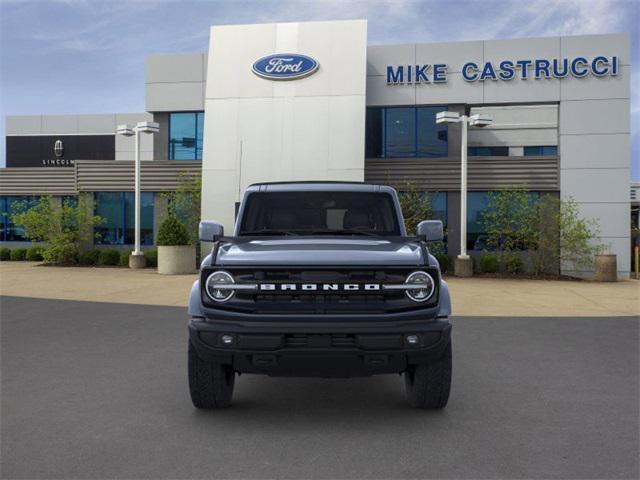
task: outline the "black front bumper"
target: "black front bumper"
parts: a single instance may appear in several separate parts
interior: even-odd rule
[[[189,323],[190,339],[201,359],[232,365],[238,373],[256,373],[278,376],[344,377],[365,376],[381,373],[401,373],[410,365],[426,362],[439,358],[450,341],[451,323],[446,319],[434,319],[393,322],[297,322],[293,321],[273,322],[232,322],[212,319],[192,318]],[[417,336],[417,344],[409,344],[406,336]],[[222,336],[232,339],[231,344],[224,344]]]

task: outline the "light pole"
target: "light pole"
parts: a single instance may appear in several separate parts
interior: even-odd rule
[[[134,251],[129,255],[129,268],[145,268],[145,259],[140,247],[140,175],[140,133],[152,134],[159,132],[159,124],[155,122],[144,122],[139,122],[133,127],[129,125],[118,125],[116,133],[126,137],[135,136],[135,156],[134,179],[135,191],[134,210],[135,214],[134,227],[135,234],[134,245]]]
[[[467,252],[467,163],[468,125],[479,127],[484,127],[492,124],[492,117],[481,114],[477,114],[469,116],[460,114],[456,112],[443,111],[436,114],[436,123],[461,123],[461,183],[460,200],[461,204],[460,219],[460,253],[454,262],[455,276],[471,276],[473,269],[472,262]]]

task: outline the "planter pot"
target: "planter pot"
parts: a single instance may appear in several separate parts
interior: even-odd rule
[[[184,246],[158,246],[158,273],[163,274],[187,274],[195,272],[196,254],[195,246],[191,245]]]
[[[607,282],[613,282],[617,281],[617,262],[616,255],[612,254],[595,255],[595,273],[594,278],[596,281]]]

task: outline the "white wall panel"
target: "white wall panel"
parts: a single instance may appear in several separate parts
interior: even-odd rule
[[[22,134],[22,135],[33,134],[40,134],[42,125],[42,117],[38,115],[36,116],[6,116],[5,130],[7,135]]]
[[[406,105],[414,105],[416,102],[416,86],[403,84],[391,85],[387,85],[385,76],[368,76],[366,79],[366,104],[369,106],[383,106]]]
[[[510,81],[498,81],[486,80],[482,82],[484,86],[484,103],[513,103],[536,102],[551,102],[560,100],[560,86],[561,80],[555,79],[538,79],[530,78],[526,80],[515,79]]]
[[[630,133],[630,112],[629,100],[612,99],[607,100],[563,101],[560,105],[560,135],[575,134],[595,134]]]
[[[207,54],[199,53],[193,54],[173,54],[151,55],[146,57],[145,62],[145,79],[146,83],[171,83],[194,82],[203,82],[205,75],[203,65],[203,57]]]
[[[450,42],[438,43],[416,44],[416,64],[447,64],[449,74],[454,73],[460,73],[464,64],[468,62],[473,62],[480,65],[484,62],[484,42],[480,41],[468,41],[464,42]]]
[[[629,169],[630,136],[626,134],[611,134],[609,135],[565,135],[561,137],[560,148],[560,153],[562,160],[561,169],[585,169],[618,168]]]
[[[557,129],[551,128],[549,129],[495,129],[487,130],[477,129],[469,130],[468,138],[469,146],[529,146],[556,145],[558,141]]]
[[[115,133],[116,127],[115,118],[115,114],[111,115],[78,115],[78,131],[83,133],[106,134],[110,134]]]
[[[448,73],[448,82],[433,84],[420,84],[415,86],[416,104],[457,104],[461,103],[478,104],[484,102],[484,91],[482,82],[466,82],[462,77],[462,73]]]
[[[146,109],[151,112],[174,111],[200,111],[204,109],[204,92],[205,84],[202,82],[182,82],[180,83],[155,83],[146,85]]]
[[[69,134],[78,133],[78,119],[76,115],[48,115],[46,116],[42,116],[42,127],[41,132],[44,134]]]
[[[615,55],[619,57],[622,65],[628,65],[631,63],[629,33],[614,33],[616,34],[593,35],[581,35],[561,37],[561,55],[572,58],[579,56],[590,58],[601,55],[610,56]]]
[[[364,178],[364,165],[361,158],[362,153],[360,145],[364,145],[365,139],[365,127],[363,119],[365,112],[365,99],[361,96],[334,96],[329,98],[329,116],[331,120],[328,125],[329,131],[329,152],[327,168],[340,173],[343,169],[352,169],[360,172],[359,178]],[[352,179],[338,176],[333,178],[339,180]]]
[[[578,207],[583,218],[588,219],[597,219],[602,232],[606,232],[609,237],[629,238],[629,232],[630,213],[628,203],[623,205],[608,203],[579,203]]]
[[[233,205],[248,184],[261,182],[289,180],[364,179],[364,133],[366,78],[366,21],[339,21],[212,27],[206,96],[203,166],[203,217],[222,221],[227,229],[232,229]],[[303,79],[279,82],[260,78],[251,72],[251,66],[258,58],[275,53],[302,53],[319,61],[319,71]],[[220,186],[220,178],[224,179],[221,192],[210,192]]]
[[[564,197],[573,197],[574,200],[581,203],[615,203],[628,204],[630,178],[628,169],[611,169],[601,168],[599,169],[587,169],[561,170],[561,195]],[[603,230],[603,234],[608,233]]]
[[[582,78],[567,77],[561,81],[561,100],[604,99],[622,98],[626,99],[630,98],[630,83],[631,67],[627,66],[621,66],[618,76],[595,77],[593,76]]]
[[[547,37],[545,38],[529,38],[490,40],[484,41],[484,58],[486,62],[492,62],[496,64],[505,59],[514,60],[522,60],[544,58],[554,59],[560,57],[560,37]]]
[[[367,76],[380,76],[384,77],[386,82],[387,65],[416,65],[416,45],[412,44],[404,44],[402,45],[367,46]],[[424,60],[423,63],[429,63]]]

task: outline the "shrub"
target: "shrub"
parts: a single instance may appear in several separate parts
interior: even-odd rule
[[[79,260],[80,264],[85,265],[97,265],[99,261],[100,251],[95,249],[80,253]]]
[[[50,197],[43,197],[32,207],[26,202],[22,202],[15,205],[11,216],[12,223],[23,226],[25,236],[34,241],[47,242],[43,250],[43,259],[46,263],[59,264],[77,263],[81,245],[91,240],[94,235],[93,228],[104,222],[100,217],[92,214],[91,203],[86,195],[81,195],[76,199],[65,199],[61,205],[56,202]]]
[[[488,204],[486,210],[482,212],[480,222],[487,234],[487,246],[494,250],[503,250],[508,251],[529,249],[535,245],[537,198],[534,194],[523,189],[505,189],[488,193]]]
[[[25,260],[27,249],[25,248],[18,248],[11,250],[10,257],[11,261],[21,261]]]
[[[99,264],[104,265],[115,266],[119,264],[120,258],[120,252],[117,250],[101,250],[99,256]]]
[[[119,257],[119,261],[118,265],[123,267],[127,267],[129,264],[129,256],[131,252],[127,250],[125,250],[120,252]]]
[[[438,254],[440,255],[436,255],[436,259],[438,260],[440,267],[442,273],[446,273],[448,271],[449,267],[449,257],[445,254]]]
[[[148,267],[153,267],[153,268],[157,267],[157,250],[145,250],[144,254],[146,261]]]
[[[54,264],[60,264],[65,265],[78,263],[79,253],[78,246],[75,244],[60,244],[56,243],[48,246],[43,252],[43,259],[45,263]]]
[[[171,246],[190,245],[190,237],[186,227],[178,220],[177,216],[173,214],[169,214],[159,227],[157,243],[160,246]]]
[[[0,249],[0,261],[5,261],[10,260],[11,252],[12,251],[8,248],[5,247],[1,248]]]
[[[27,261],[41,261],[43,260],[42,253],[42,247],[36,246],[34,246],[27,249],[26,255],[25,257]]]
[[[494,273],[498,272],[499,268],[499,261],[497,256],[493,254],[486,254],[480,257],[480,270],[484,273]]]
[[[201,214],[201,197],[202,185],[200,176],[194,177],[182,171],[179,176],[176,190],[173,192],[168,192],[161,194],[168,199],[168,210],[170,214],[174,214],[185,226],[189,234],[190,240],[190,244],[199,244],[199,225]]]
[[[507,272],[514,274],[522,273],[523,269],[523,262],[520,256],[513,254],[511,254],[506,256],[505,260],[505,264]]]

